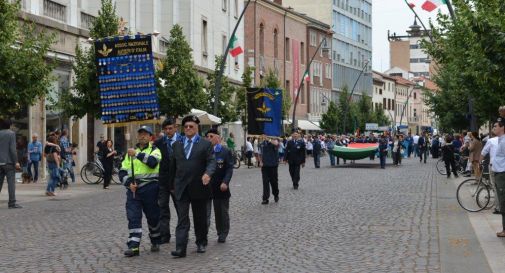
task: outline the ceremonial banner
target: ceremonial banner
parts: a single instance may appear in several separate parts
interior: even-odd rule
[[[100,95],[102,118],[104,124],[120,123],[147,120],[159,117],[159,106],[156,90],[155,73],[153,59],[151,39],[151,35],[137,35],[135,36],[122,36],[100,39],[95,41],[95,53]]]
[[[253,135],[259,135],[264,134],[273,137],[278,137],[281,135],[282,113],[282,90],[269,88],[249,88],[247,94],[248,116],[248,134]]]

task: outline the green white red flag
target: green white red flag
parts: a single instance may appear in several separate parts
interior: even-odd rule
[[[237,37],[234,35],[232,38],[230,45],[230,51],[229,51],[233,58],[243,53],[243,49],[239,46],[237,41],[238,41]]]
[[[310,81],[310,77],[308,72],[305,72],[305,74],[303,76],[305,82],[309,83]]]
[[[447,4],[446,0],[426,0],[421,7],[423,9],[429,12],[430,12],[438,8],[440,5]]]

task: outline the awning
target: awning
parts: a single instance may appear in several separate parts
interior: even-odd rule
[[[191,109],[191,112],[187,114],[189,115],[193,115],[198,117],[201,125],[214,125],[221,124],[221,118],[218,117],[208,113],[205,111],[197,109]],[[178,123],[182,121],[182,117],[178,119]]]
[[[297,120],[297,127],[301,129],[301,130],[312,131],[322,131],[322,129],[314,123],[310,121],[306,120]]]

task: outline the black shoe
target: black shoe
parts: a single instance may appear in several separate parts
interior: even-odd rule
[[[225,243],[226,242],[226,238],[222,237],[219,237],[217,241],[219,242],[217,243]]]
[[[124,256],[128,257],[139,256],[139,249],[138,247],[136,248],[131,248],[129,249],[124,252]]]
[[[23,207],[18,204],[12,204],[14,205],[9,205],[8,208],[11,209],[16,209],[21,208]]]
[[[279,200],[279,196],[275,196],[274,199],[275,202],[277,203]]]
[[[501,212],[495,209],[493,212],[493,214],[501,214]]]
[[[454,176],[455,178],[459,178],[459,175],[455,174]]]
[[[206,248],[205,245],[201,244],[199,245],[197,245],[197,253],[204,253],[206,252]]]
[[[150,251],[153,252],[159,252],[160,250],[160,245],[158,244],[152,244],[151,247]]]
[[[462,176],[464,177],[471,177],[471,174],[466,174],[464,175]]]
[[[175,257],[180,257],[178,258],[186,257],[186,251],[184,250],[178,249],[176,250],[171,252],[171,255]]]
[[[261,204],[265,204],[264,205],[269,203],[269,200],[263,200]]]
[[[161,237],[161,241],[160,244],[168,244],[170,241],[170,237]]]
[[[448,180],[450,177],[451,179],[451,175],[447,175]]]
[[[294,185],[293,187],[296,191],[298,189],[298,185]]]

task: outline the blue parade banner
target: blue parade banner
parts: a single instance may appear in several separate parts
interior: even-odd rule
[[[105,124],[133,122],[153,119],[159,117],[159,106],[156,88],[155,73],[152,50],[151,35],[137,35],[135,36],[121,36],[99,39],[95,41],[95,58],[98,76],[102,117],[102,122]]]
[[[264,134],[271,137],[280,137],[282,130],[282,92],[280,89],[266,88],[248,88],[247,93],[248,117],[248,134],[253,135],[260,135]]]

